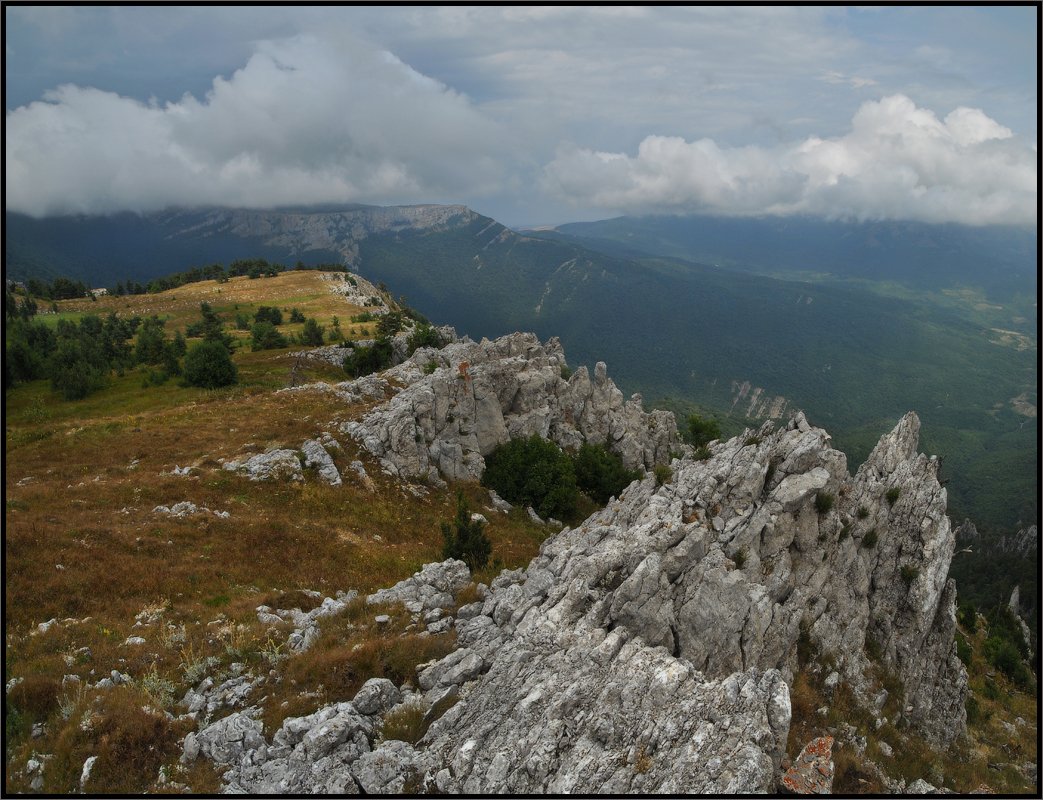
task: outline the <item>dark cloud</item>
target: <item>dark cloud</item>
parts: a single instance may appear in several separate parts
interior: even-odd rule
[[[217,77],[204,100],[187,95],[178,102],[150,104],[91,88],[65,84],[36,102],[6,114],[7,208],[34,214],[158,209],[171,205],[217,204],[258,206],[335,201],[377,202],[439,199],[463,194],[480,195],[499,188],[510,136],[460,94],[416,72],[389,53],[354,39],[330,40],[303,36],[260,44],[245,66],[226,79]]]

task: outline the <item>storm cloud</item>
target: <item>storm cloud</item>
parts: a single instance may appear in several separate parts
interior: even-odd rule
[[[146,103],[101,90],[68,84],[46,93],[45,98],[6,114],[7,208],[35,215],[160,209],[172,205],[240,205],[256,207],[326,202],[442,201],[464,192],[480,195],[500,187],[509,135],[456,91],[418,73],[391,54],[357,40],[336,43],[307,35],[276,42],[262,42],[247,63],[227,79],[217,77],[204,100],[187,95],[175,103]]]
[[[706,138],[690,142],[678,137],[648,136],[640,143],[635,156],[573,148],[561,151],[544,171],[546,189],[575,202],[630,213],[661,212],[703,212],[728,215],[807,214],[860,219],[913,219],[932,222],[1033,224],[1037,215],[1036,147],[1014,138],[1012,132],[977,109],[958,107],[942,120],[901,94],[864,103],[854,116],[848,134],[833,138],[810,137],[787,146],[725,148]]]
[[[850,218],[1036,224],[1036,109],[1034,10],[981,8],[667,7],[198,7],[11,7],[7,18],[6,109],[6,208],[41,215],[207,205],[264,207],[320,203],[465,203],[508,224],[547,224],[619,213],[811,214]]]

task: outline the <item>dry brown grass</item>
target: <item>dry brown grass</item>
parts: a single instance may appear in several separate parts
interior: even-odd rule
[[[350,318],[367,310],[329,291],[329,283],[321,279],[320,272],[308,270],[293,270],[268,278],[250,279],[244,276],[232,278],[223,284],[213,280],[190,283],[178,288],[154,294],[100,297],[95,301],[84,299],[64,300],[57,303],[59,316],[89,313],[104,315],[114,312],[121,317],[158,315],[167,320],[167,331],[181,330],[200,318],[200,302],[206,302],[228,322],[233,322],[237,312],[252,315],[261,306],[274,306],[283,310],[286,323],[278,328],[285,333],[299,333],[303,324],[289,324],[288,313],[291,308],[297,308],[307,317],[314,317],[321,325],[328,325],[336,315],[346,336],[349,328],[360,329],[355,338],[364,338],[374,328],[372,323],[349,323]],[[233,336],[248,337],[249,331],[229,331]]]
[[[311,607],[305,588],[331,595],[340,588],[368,593],[409,576],[426,562],[441,560],[440,522],[453,517],[456,486],[414,499],[344,436],[333,460],[342,468],[357,457],[365,462],[377,488],[372,493],[348,477],[341,488],[328,487],[309,475],[303,483],[255,483],[220,468],[220,462],[278,445],[291,447],[365,411],[317,392],[272,393],[286,383],[291,361],[278,353],[236,353],[246,385],[211,392],[168,385],[143,390],[133,373],[83,401],[67,403],[55,397],[43,381],[17,387],[6,394],[5,423],[5,573],[6,677],[32,678],[14,695],[22,710],[7,718],[8,789],[27,790],[21,770],[31,751],[66,753],[67,767],[53,770],[49,790],[67,792],[77,787],[83,756],[103,752],[100,739],[83,739],[68,730],[56,709],[71,691],[61,689],[61,676],[71,673],[93,683],[115,668],[138,679],[150,674],[174,684],[179,698],[187,687],[186,665],[212,658],[213,665],[197,674],[223,675],[232,661],[243,661],[258,675],[271,668],[263,656],[270,632],[255,619],[257,605]],[[309,713],[328,700],[350,698],[366,678],[382,674],[398,682],[415,676],[415,665],[448,652],[453,636],[417,637],[398,610],[389,629],[372,629],[373,610],[358,602],[341,617],[322,622],[325,635],[308,656],[281,662],[289,677],[276,687],[266,686],[266,721],[273,725],[292,714]],[[104,756],[125,765],[124,772],[98,771],[96,791],[143,791],[154,782],[159,763],[134,757],[144,729],[168,759],[167,731],[115,707]],[[526,565],[547,533],[520,514],[486,513],[497,566],[475,577],[488,582],[499,568]],[[184,500],[232,514],[228,520],[204,514],[181,519],[154,514],[152,508]],[[204,793],[215,785],[213,771],[195,769],[177,779]],[[459,487],[475,511],[488,504],[488,494],[476,484]],[[162,610],[158,621],[134,628],[135,616],[144,609]],[[43,739],[29,739],[32,722],[49,722]],[[59,619],[47,633],[30,635],[37,622]],[[196,466],[190,478],[169,474],[174,466]],[[129,635],[143,635],[145,646],[124,646]],[[333,368],[324,373],[338,381],[344,375]],[[323,376],[322,368],[312,369],[305,378]],[[276,644],[287,635],[284,630],[273,633]]]
[[[975,655],[969,673],[974,700],[981,706],[981,721],[971,720],[966,737],[956,740],[945,752],[931,746],[906,726],[888,722],[877,729],[872,715],[858,703],[850,686],[842,680],[829,698],[820,684],[826,672],[799,671],[790,690],[792,717],[786,753],[794,759],[807,742],[821,735],[834,734],[842,724],[851,724],[867,741],[866,755],[859,755],[848,743],[838,742],[833,751],[835,767],[834,793],[849,795],[885,792],[885,786],[867,759],[874,761],[891,779],[902,779],[908,783],[920,778],[960,793],[973,792],[983,784],[1000,793],[1031,793],[1034,789],[1013,765],[1036,761],[1037,710],[1034,697],[1018,690],[999,673],[990,676],[980,655],[986,633],[981,631],[969,638]],[[904,690],[898,678],[877,662],[870,667],[870,677],[876,689],[887,688],[889,695],[881,714],[892,721],[904,705]],[[1012,735],[999,721],[1013,723],[1018,715],[1029,723]],[[885,757],[878,744],[887,743],[893,754]],[[984,689],[985,681],[993,681],[995,690],[987,694]],[[819,716],[817,708],[828,707],[826,716]],[[1007,764],[1004,768],[994,769],[988,765]]]

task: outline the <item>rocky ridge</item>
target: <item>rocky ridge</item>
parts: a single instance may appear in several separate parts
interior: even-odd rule
[[[396,395],[358,420],[343,424],[342,432],[355,438],[395,476],[439,483],[442,477],[452,480],[478,480],[484,471],[484,456],[508,440],[535,434],[573,450],[585,442],[603,443],[621,457],[627,468],[650,468],[668,461],[672,452],[681,448],[673,415],[663,411],[644,412],[640,394],[627,400],[607,376],[605,363],[596,364],[593,377],[581,366],[566,380],[567,361],[556,337],[543,344],[532,334],[515,333],[490,341],[455,340],[441,349],[423,348],[379,378]],[[344,385],[344,392],[357,393],[375,379],[372,375]]]
[[[301,211],[283,210],[216,209],[208,213],[204,219],[176,232],[180,236],[217,231],[230,233],[242,237],[260,237],[265,245],[286,247],[296,254],[310,250],[326,250],[339,253],[348,264],[357,265],[359,258],[359,243],[371,235],[383,233],[420,230],[427,231],[438,230],[454,224],[465,224],[480,216],[463,205],[416,205],[387,207],[363,206],[328,211],[305,210]]]
[[[836,668],[829,680],[847,682],[867,707],[880,709],[887,696],[870,692],[869,649],[904,685],[903,720],[939,745],[949,742],[965,728],[966,673],[955,652],[955,585],[945,579],[954,544],[934,459],[917,453],[919,421],[911,412],[881,441],[853,478],[825,431],[810,426],[800,413],[778,431],[767,424],[754,434],[711,445],[707,460],[673,459],[672,479],[660,486],[652,475],[631,484],[619,499],[581,524],[550,537],[527,569],[502,572],[481,601],[459,608],[455,621],[458,649],[444,659],[418,668],[418,689],[388,689],[385,711],[409,701],[433,714],[451,704],[416,745],[379,739],[377,722],[354,706],[358,698],[286,723],[269,746],[246,711],[222,725],[205,752],[232,770],[225,776],[232,791],[401,791],[406,787],[452,792],[741,792],[776,790],[791,716],[788,686],[808,645]],[[427,382],[419,365],[439,352],[423,353],[384,375],[407,386],[348,431],[401,475],[426,464],[443,449],[420,448],[414,433],[454,408],[472,411],[455,435],[471,445],[448,464],[480,467],[479,396],[494,421],[493,397],[505,426],[527,434],[532,404],[512,402],[533,381],[552,390],[545,435],[582,435],[583,406],[568,420],[562,399],[586,396],[561,378],[557,347],[518,335],[491,343],[450,345]],[[419,575],[382,598],[426,608],[423,591],[444,603],[459,579],[437,588]],[[629,412],[649,436],[623,446],[633,463],[649,465],[661,455],[649,418],[635,402]],[[485,384],[482,363],[511,391],[508,415]],[[600,417],[601,431],[624,424],[618,442],[628,438],[624,415]],[[498,354],[499,358],[459,365],[463,355]],[[601,368],[590,390],[610,393]],[[536,369],[511,369],[523,352]],[[446,412],[432,413],[439,396]]]

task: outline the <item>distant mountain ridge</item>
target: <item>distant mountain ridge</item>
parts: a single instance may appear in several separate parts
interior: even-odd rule
[[[420,229],[434,231],[479,216],[461,205],[429,205],[385,207],[354,204],[342,207],[286,208],[267,210],[214,208],[176,209],[139,215],[128,212],[104,216],[77,215],[38,219],[6,211],[5,259],[7,276],[12,279],[70,277],[101,287],[130,278],[142,282],[169,273],[217,261],[262,257],[275,261],[334,261],[357,266],[358,242],[370,235]]]
[[[652,404],[668,397],[733,416],[732,427],[800,408],[817,424],[828,425],[843,448],[855,459],[865,458],[886,422],[915,408],[923,420],[925,448],[943,455],[953,511],[986,526],[1011,526],[1036,514],[1036,347],[1019,350],[975,320],[917,299],[880,296],[854,283],[785,279],[671,257],[640,255],[633,246],[551,232],[517,232],[460,204],[386,207],[353,205],[312,209],[176,209],[156,214],[34,219],[8,212],[5,246],[8,277],[64,275],[105,287],[129,278],[141,281],[194,266],[257,256],[284,263],[331,261],[350,265],[373,282],[384,281],[426,315],[478,338],[530,329],[543,339],[558,336],[578,364],[607,360],[625,392],[641,391]]]
[[[1037,231],[1019,227],[980,227],[900,221],[846,222],[807,217],[720,217],[695,215],[626,217],[557,226],[554,231],[596,249],[624,246],[631,252],[670,257],[773,275],[828,273],[841,277],[900,282],[909,286],[935,289],[959,284],[981,286],[991,299],[1005,299],[1014,292],[1035,294],[1036,276]]]

